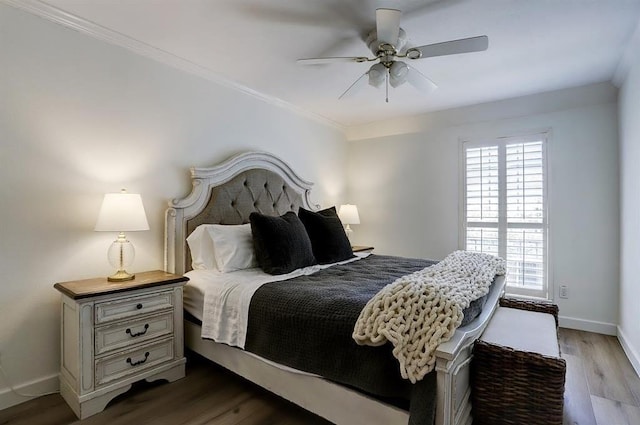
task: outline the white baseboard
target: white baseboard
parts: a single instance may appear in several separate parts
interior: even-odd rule
[[[616,324],[594,321],[563,316],[559,316],[559,326],[563,328],[575,329],[578,330],[591,332],[608,335],[616,336],[618,333],[618,328]]]
[[[28,394],[34,396],[21,396],[17,394],[8,387],[0,389],[0,410],[19,404],[49,393],[58,392],[59,390],[59,384],[58,373],[38,379],[13,387],[19,392],[23,394]]]
[[[640,355],[636,351],[628,342],[628,340],[625,335],[621,328],[618,325],[617,329],[618,335],[617,333],[618,339],[627,357],[635,370],[636,374],[640,377]]]

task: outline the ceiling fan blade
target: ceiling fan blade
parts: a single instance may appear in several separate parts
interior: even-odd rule
[[[339,100],[353,97],[364,87],[368,84],[367,79],[368,75],[368,71],[367,71],[353,83],[339,96]]]
[[[488,46],[488,36],[479,36],[477,37],[473,37],[439,43],[416,47],[408,50],[407,53],[414,49],[421,52],[420,58],[424,58],[456,54],[475,52],[487,50]]]
[[[354,62],[358,63],[365,62],[369,59],[366,57],[327,57],[325,58],[312,58],[298,59],[296,63],[303,65],[312,65],[325,64],[345,62]]]
[[[433,81],[416,69],[410,66],[408,66],[407,80],[411,85],[420,90],[426,93],[429,93],[435,90],[437,86]]]
[[[390,44],[395,47],[397,46],[399,34],[401,11],[393,9],[385,9],[381,8],[376,10],[376,22],[377,40],[379,44],[386,43]]]

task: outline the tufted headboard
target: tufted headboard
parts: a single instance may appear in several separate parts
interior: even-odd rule
[[[310,190],[314,183],[303,180],[283,161],[271,154],[264,152],[248,152],[236,156],[219,165],[209,168],[191,168],[192,190],[187,197],[170,201],[165,218],[165,270],[177,274],[183,274],[191,269],[191,256],[187,247],[186,238],[200,224],[224,224],[231,225],[248,223],[250,213],[255,211],[268,215],[281,215],[289,211],[297,211],[300,206],[309,209],[317,209],[318,205],[312,205],[309,199]]]

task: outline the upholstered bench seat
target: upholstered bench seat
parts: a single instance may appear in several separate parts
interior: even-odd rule
[[[474,425],[524,424],[531,425],[545,425],[562,424],[566,362],[560,356],[557,331],[557,306],[551,304],[511,300],[502,300],[482,336],[475,344],[472,365],[472,393]]]
[[[503,307],[498,307],[481,338],[485,342],[522,351],[532,352],[554,357],[560,356],[554,317],[549,314]]]

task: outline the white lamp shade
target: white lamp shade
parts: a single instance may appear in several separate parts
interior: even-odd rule
[[[115,231],[120,232],[149,230],[149,226],[140,194],[131,194],[123,191],[122,193],[114,193],[106,194],[103,201],[95,228],[96,231]]]
[[[356,205],[349,204],[345,204],[340,206],[339,210],[338,215],[340,219],[343,224],[360,224],[359,214]]]

